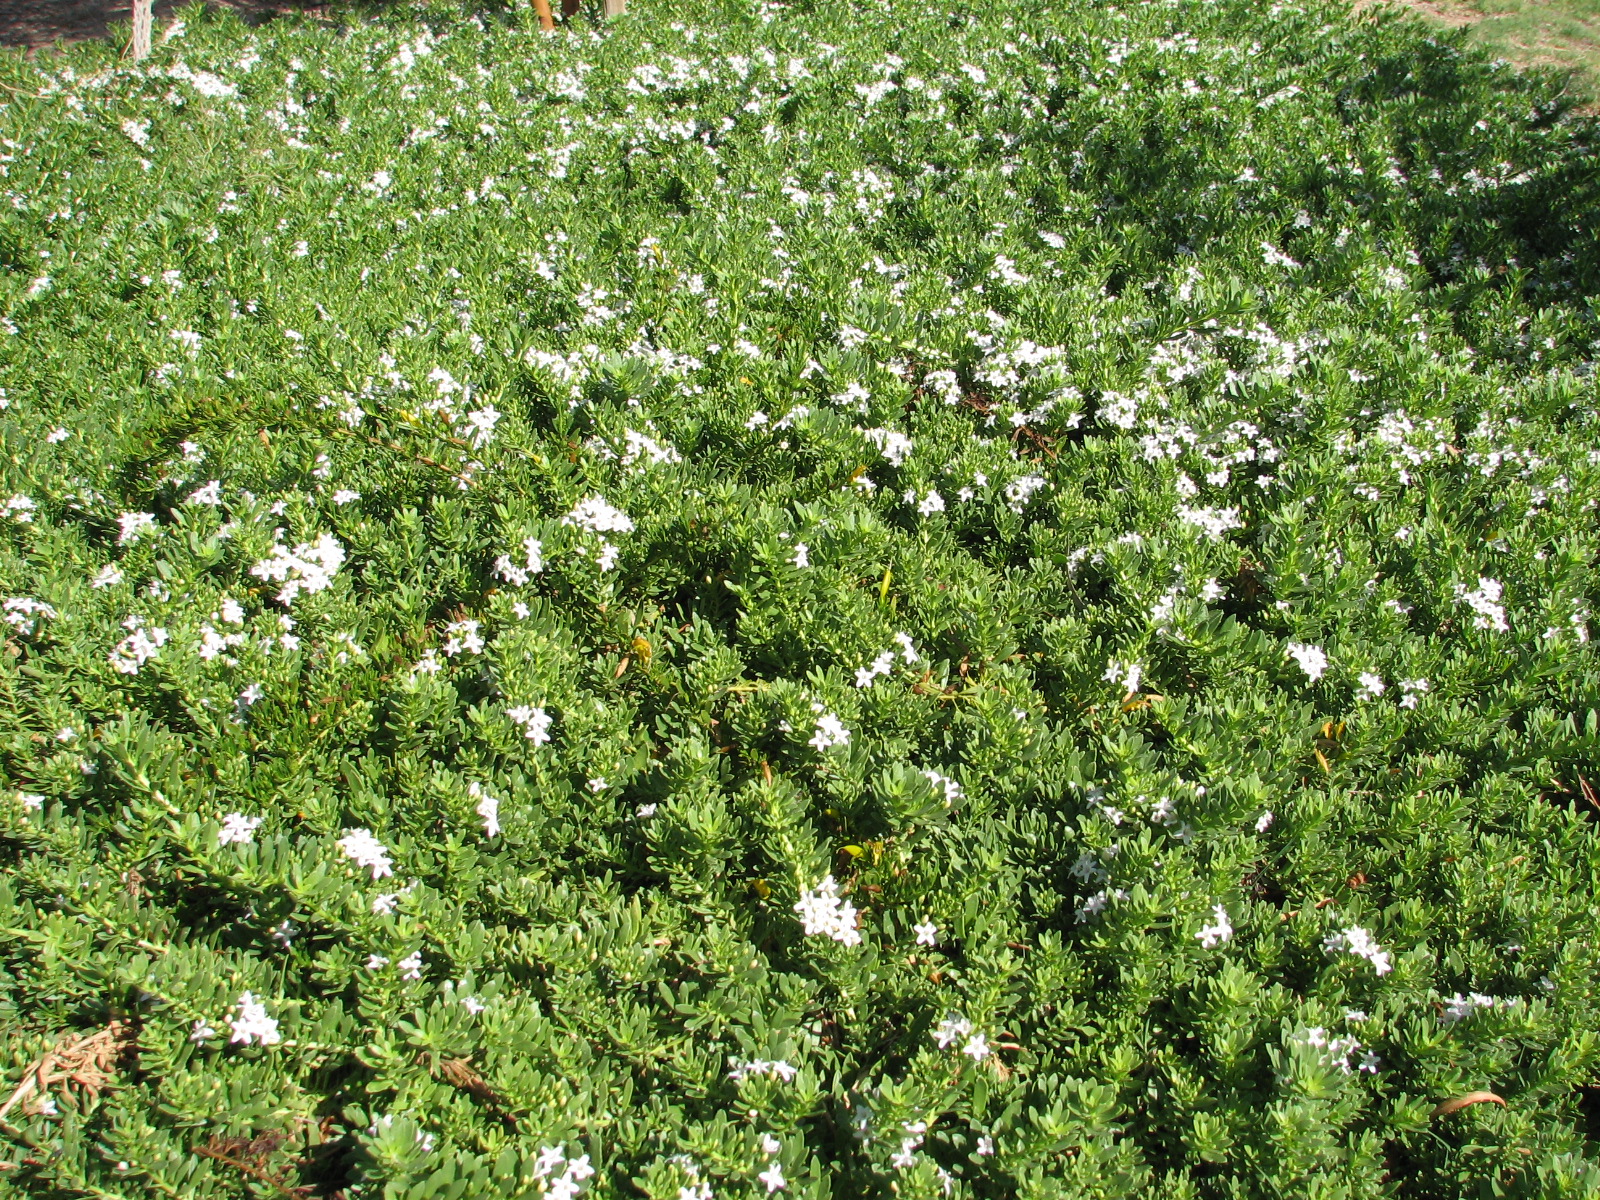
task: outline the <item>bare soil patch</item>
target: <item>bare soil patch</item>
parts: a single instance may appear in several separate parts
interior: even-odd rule
[[[22,47],[30,53],[57,44],[107,37],[111,25],[119,22],[126,26],[131,20],[131,0],[0,0],[0,46]],[[295,13],[319,15],[325,6],[313,0],[208,0],[215,6],[234,9],[251,22],[262,22],[277,16]],[[170,19],[181,5],[179,0],[158,0],[154,6],[158,39],[164,22]]]

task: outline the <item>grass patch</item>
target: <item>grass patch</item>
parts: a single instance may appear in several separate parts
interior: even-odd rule
[[[1469,42],[1524,67],[1550,68],[1566,76],[1572,92],[1592,107],[1600,96],[1600,3],[1592,0],[1402,0],[1426,19],[1449,27],[1465,29]]]

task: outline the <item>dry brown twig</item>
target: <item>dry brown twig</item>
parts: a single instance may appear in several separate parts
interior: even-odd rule
[[[4,1119],[12,1108],[36,1093],[42,1098],[49,1088],[58,1085],[72,1086],[92,1100],[109,1085],[116,1073],[116,1062],[134,1042],[135,1032],[132,1022],[119,1018],[111,1021],[105,1028],[90,1034],[68,1034],[27,1069],[10,1097],[0,1109],[0,1120]]]

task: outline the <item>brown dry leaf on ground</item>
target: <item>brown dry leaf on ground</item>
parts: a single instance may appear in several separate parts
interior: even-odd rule
[[[13,1107],[37,1094],[41,1100],[52,1086],[63,1085],[73,1087],[92,1100],[110,1084],[116,1073],[116,1063],[133,1044],[136,1036],[132,1022],[115,1018],[105,1028],[91,1034],[70,1034],[60,1039],[54,1047],[28,1068],[10,1097],[0,1109],[0,1119],[4,1119]]]

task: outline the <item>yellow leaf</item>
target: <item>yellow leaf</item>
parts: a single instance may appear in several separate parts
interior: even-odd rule
[[[763,879],[757,879],[752,882],[752,888],[761,898],[765,899],[771,896],[771,888]]]
[[[854,858],[859,858],[865,853],[864,849],[858,845],[851,844],[842,847],[842,851]]]

